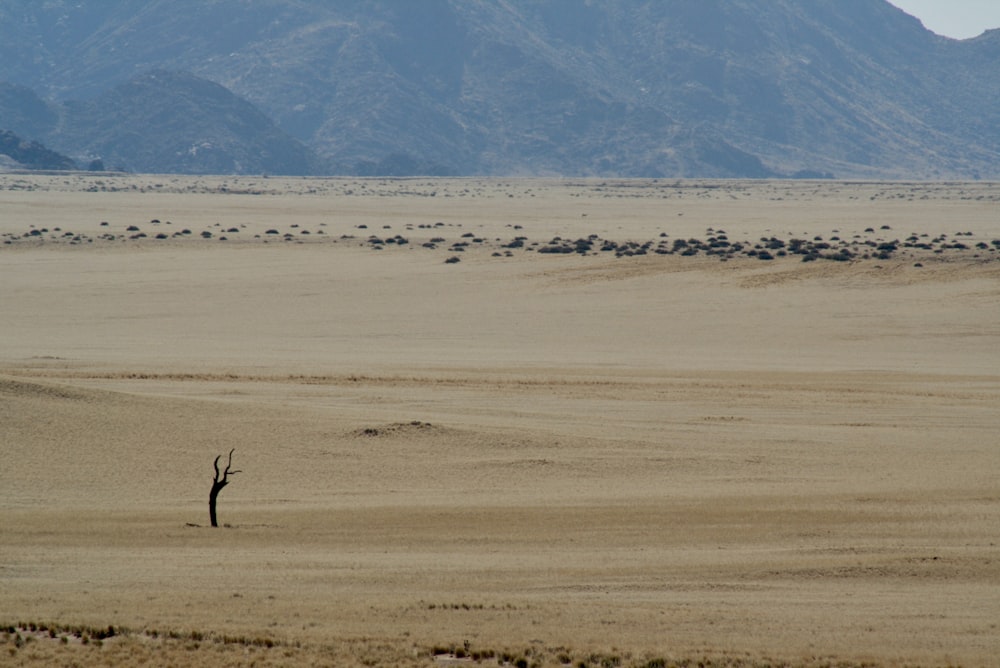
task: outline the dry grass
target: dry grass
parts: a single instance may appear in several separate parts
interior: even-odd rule
[[[198,632],[135,632],[123,629],[111,638],[94,638],[88,629],[51,627],[44,624],[22,623],[1,634],[4,665],[45,665],[270,666],[305,665],[368,666],[476,666],[484,665],[552,667],[573,666],[577,668],[626,666],[636,668],[699,667],[708,668],[762,668],[766,666],[784,666],[858,668],[874,664],[836,660],[829,657],[810,657],[791,662],[769,658],[711,652],[681,658],[650,654],[636,655],[631,651],[614,648],[602,651],[579,651],[564,647],[544,647],[537,641],[526,646],[497,649],[477,646],[467,641],[424,648],[406,648],[402,643],[365,639],[342,640],[335,643],[288,644],[265,637],[223,636]]]
[[[527,666],[998,665],[997,433],[1000,428],[1000,265],[988,250],[948,251],[916,268],[910,259],[846,262],[545,254],[517,249],[511,257],[494,257],[487,246],[519,234],[533,240],[703,235],[724,226],[729,237],[863,235],[867,229],[999,238],[993,184],[571,183],[536,181],[367,181],[113,177],[11,177],[0,178],[1,234],[57,227],[96,239],[26,238],[0,247],[0,281],[4,286],[0,360],[0,665],[523,665]],[[206,527],[212,458],[233,448],[237,475],[219,497],[220,530]],[[149,225],[190,228],[192,238],[97,240],[103,226]],[[445,265],[450,249],[420,246],[437,236],[470,242],[460,264]],[[309,242],[267,241],[265,231],[312,230]],[[199,235],[217,225],[242,226],[231,244]],[[373,232],[410,238],[376,251],[361,237]]]

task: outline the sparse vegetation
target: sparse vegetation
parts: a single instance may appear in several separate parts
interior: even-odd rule
[[[850,233],[834,228],[829,234],[787,235],[770,234],[753,239],[709,227],[703,237],[659,232],[649,240],[616,239],[594,233],[576,237],[553,236],[546,241],[532,241],[526,234],[494,239],[468,231],[446,248],[453,254],[442,260],[449,264],[461,263],[461,255],[486,250],[476,257],[509,258],[518,253],[535,253],[551,257],[583,256],[598,259],[607,253],[625,261],[650,256],[698,259],[712,258],[724,262],[744,259],[777,262],[794,259],[806,262],[828,261],[838,263],[883,262],[896,259],[913,264],[967,259],[1000,261],[1000,239],[985,237],[976,240],[972,231],[954,233],[965,241],[951,241],[945,231],[935,235],[913,233],[890,238],[890,225],[869,225]],[[133,223],[99,234],[39,226],[2,234],[3,246],[46,243],[89,244],[99,243],[195,242],[199,239],[235,243],[268,243],[268,239],[280,236],[287,243],[334,244],[354,238],[351,234],[329,235],[322,229],[315,234],[293,222],[283,236],[278,227],[267,227],[254,234],[245,225],[216,224],[196,232],[188,226],[174,233],[159,232],[149,236]],[[693,184],[685,186],[674,183],[651,184],[646,191],[623,181],[615,184],[604,183],[583,189],[575,195],[606,196],[617,187],[616,198],[656,195],[671,197],[690,195],[700,197],[722,187],[714,184]],[[130,177],[103,175],[86,188],[98,187],[101,192],[141,191],[170,192],[181,182],[128,185]],[[262,182],[244,183],[234,178],[210,188],[199,187],[196,192],[206,191],[229,195],[243,195],[277,191],[264,189]],[[380,251],[410,247],[411,239],[398,234],[385,237],[370,235],[363,246]],[[393,196],[425,196],[412,182],[400,181],[395,191],[387,180],[382,193]],[[446,242],[445,237],[438,234],[412,240],[415,247],[425,251],[439,251]],[[459,223],[436,222],[405,225],[408,230],[438,230],[444,227],[462,227]],[[905,186],[883,186],[875,199],[900,199]],[[445,191],[444,197],[475,195],[468,187],[457,193],[442,188],[440,183],[428,182],[428,192]],[[968,200],[982,201],[984,197],[1000,200],[996,193],[967,195]],[[316,193],[324,182],[310,181],[304,192]],[[172,225],[171,221],[151,218],[150,226]],[[355,191],[342,182],[340,192]],[[507,227],[520,231],[524,226],[513,223]],[[728,195],[733,198],[739,190],[734,185]],[[109,221],[99,221],[99,227],[110,228]],[[378,194],[367,183],[367,194]],[[350,228],[368,229],[363,222]],[[521,196],[536,194],[525,188]],[[332,179],[327,187],[341,183]],[[383,224],[382,229],[392,229],[392,225]],[[7,186],[15,190],[17,182]]]

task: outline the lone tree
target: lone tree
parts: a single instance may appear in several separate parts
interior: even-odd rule
[[[219,460],[221,455],[216,457],[214,463],[215,474],[209,498],[209,507],[211,526],[218,527],[216,512],[216,503],[218,494],[228,483],[228,476],[242,472],[238,470],[231,470],[233,448],[229,454],[228,462],[226,467],[222,473],[222,477],[220,478]]]

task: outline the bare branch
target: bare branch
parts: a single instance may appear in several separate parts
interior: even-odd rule
[[[233,474],[240,473],[240,470],[231,470],[232,461],[232,455],[235,449],[236,448],[232,448],[229,454],[228,462],[223,474],[222,482],[226,482],[228,475]]]
[[[221,454],[215,458],[213,466],[215,470],[214,482],[219,482],[219,477],[220,473],[219,469],[218,462],[221,457]]]

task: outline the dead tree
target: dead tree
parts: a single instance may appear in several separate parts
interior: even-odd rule
[[[209,498],[209,507],[211,526],[218,527],[216,511],[216,503],[218,494],[228,483],[228,476],[242,472],[238,470],[231,470],[231,461],[234,448],[229,453],[228,464],[222,473],[222,477],[220,478],[219,460],[222,456],[220,455],[215,458],[214,465],[215,475]]]

